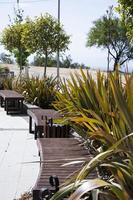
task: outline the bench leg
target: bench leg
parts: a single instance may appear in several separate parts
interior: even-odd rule
[[[0,96],[0,106],[3,107],[3,101],[4,101],[2,96],[1,98]]]
[[[35,127],[34,136],[35,141],[37,139],[38,127],[38,125],[37,127],[35,123]]]
[[[19,99],[16,99],[16,109],[21,113],[23,113],[23,100]]]
[[[38,136],[39,138],[43,138],[43,128],[44,130],[43,126],[39,126],[38,129]]]
[[[23,100],[20,100],[20,112],[23,113]]]
[[[33,117],[29,116],[29,133],[32,133],[33,135],[34,131],[32,129],[32,118]]]
[[[35,123],[35,129],[34,136],[35,140],[38,138],[42,138],[43,137],[42,133],[43,135],[43,126],[37,126]]]
[[[39,194],[40,190],[33,190],[32,195],[33,193],[33,200],[39,200],[40,199]]]
[[[9,112],[8,107],[8,101],[9,100],[5,99],[5,103],[4,108],[8,116],[8,110]]]

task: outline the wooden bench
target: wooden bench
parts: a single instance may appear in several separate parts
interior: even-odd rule
[[[3,106],[8,115],[9,112],[15,112],[15,113],[17,112],[22,113],[23,111],[23,105],[24,97],[22,95],[15,91],[11,90],[0,90],[0,104],[2,108]]]
[[[67,126],[63,126],[55,124],[54,125],[52,121],[49,120],[52,119],[57,119],[61,117],[61,115],[57,111],[53,109],[49,109],[33,108],[34,109],[29,109],[28,108],[27,113],[29,116],[29,131],[30,133],[34,133],[35,137],[35,139],[43,137],[59,137],[63,136],[61,137],[65,137],[66,134],[65,133],[69,132],[69,127]],[[34,120],[34,130],[32,130],[33,122]],[[58,130],[59,136],[57,133],[57,128]],[[62,130],[65,131],[63,132],[62,133]],[[49,123],[49,124],[47,123],[48,121]],[[47,127],[45,126],[48,125]],[[64,136],[63,135],[64,132],[64,134]],[[46,135],[43,135],[44,134]],[[52,135],[53,133],[53,136]]]
[[[41,107],[38,106],[24,101],[23,104],[23,109],[25,114],[27,115],[27,111],[30,109],[36,109]]]
[[[40,161],[41,159],[40,167],[40,171],[35,185],[33,188],[33,200],[38,200],[40,195],[40,191],[42,191],[46,187],[49,191],[53,191],[53,189],[49,182],[49,177],[52,176],[57,176],[59,180],[59,188],[67,180],[69,180],[70,176],[82,167],[84,161],[89,160],[91,159],[91,155],[89,154],[87,149],[84,148],[84,145],[82,145],[82,142],[74,138],[39,138],[41,139],[37,139],[37,143],[40,155]],[[72,162],[73,161],[77,161],[77,163],[70,165],[63,166],[64,164]],[[96,173],[91,173],[89,178],[92,178],[96,177]]]
[[[0,79],[13,78],[14,78],[14,72],[12,71],[8,72],[0,72]]]

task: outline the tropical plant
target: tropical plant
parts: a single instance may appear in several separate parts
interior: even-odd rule
[[[58,100],[54,104],[55,107],[62,112],[65,116],[67,121],[77,128],[80,132],[81,130],[83,138],[90,137],[100,139],[106,144],[109,146],[113,144],[123,137],[129,134],[129,128],[120,115],[118,111],[118,107],[115,101],[116,95],[119,90],[119,97],[121,94],[121,100],[128,102],[129,100],[128,104],[130,112],[133,112],[131,106],[131,98],[128,97],[129,96],[131,97],[130,88],[133,88],[133,75],[127,75],[123,78],[118,74],[115,73],[114,76],[110,75],[106,76],[98,72],[96,80],[93,79],[91,75],[87,71],[86,75],[81,69],[81,76],[78,74],[76,72],[74,77],[71,73],[71,80],[65,81],[61,83],[61,91],[57,93]],[[118,89],[116,94],[112,88],[112,83]],[[123,88],[123,79],[125,79],[125,85]],[[112,136],[112,129],[114,133]],[[130,127],[131,131],[133,128]],[[60,101],[62,102],[60,105]]]
[[[8,77],[6,78],[4,78],[2,82],[3,86],[3,90],[4,89],[12,90],[13,88],[13,86],[14,78]]]
[[[93,123],[97,123],[98,119],[100,121],[99,118],[102,120],[99,123],[99,128],[105,130],[105,132],[109,133],[109,129],[108,124],[111,124],[112,117],[111,112],[112,114],[112,110],[115,105],[110,106],[109,101],[113,102],[112,97],[110,90],[110,86],[108,83],[108,77],[106,80],[104,77],[101,73],[97,73],[97,82],[92,78],[91,74],[88,73],[88,71],[86,75],[81,69],[81,76],[77,73],[75,73],[75,76],[71,74],[71,82],[70,80],[62,82],[60,88],[61,86],[61,92],[57,92],[58,100],[60,101],[55,102],[54,105],[56,109],[61,110],[66,117],[69,122],[67,123],[72,123],[72,126],[76,126],[77,131],[83,130],[81,131],[84,138],[85,138],[91,135],[95,136],[94,135],[95,132],[98,131],[98,124],[97,127],[93,126]],[[104,124],[105,120],[107,123],[106,127]],[[91,119],[95,117],[95,120]],[[61,104],[58,102],[62,102]]]
[[[120,140],[110,148],[106,151],[99,154],[97,156],[87,163],[86,162],[84,166],[77,176],[73,178],[73,182],[61,188],[51,199],[52,200],[59,200],[64,198],[62,197],[71,196],[67,199],[72,200],[76,200],[83,199],[85,198],[81,198],[86,194],[86,198],[88,196],[88,192],[98,189],[97,193],[99,197],[104,197],[101,199],[110,200],[114,199],[119,200],[132,200],[133,194],[132,186],[133,182],[133,158],[131,154],[130,153],[132,152],[125,151],[121,149],[121,143],[125,141],[128,137],[133,137],[133,133]],[[101,178],[102,179],[97,179],[87,180],[88,175],[96,168],[100,166],[104,167],[112,172],[112,177],[111,177],[106,180]],[[69,163],[72,164],[74,163]]]
[[[120,66],[124,64],[125,62],[130,60],[133,59],[133,46],[130,40],[127,36],[127,29],[125,24],[123,20],[121,20],[113,15],[113,10],[112,12],[111,8],[107,15],[104,15],[103,17],[99,19],[94,22],[94,25],[90,30],[88,34],[87,42],[87,46],[91,47],[94,46],[101,47],[104,49],[108,49],[108,52],[111,58],[113,58],[114,62],[114,70],[115,70]]]
[[[95,81],[87,71],[86,75],[81,69],[81,75],[76,73],[75,76],[71,75],[71,81],[69,80],[61,84],[61,91],[57,94],[59,102],[56,100],[55,107],[65,116],[64,120],[71,124],[76,131],[84,138],[86,143],[90,140],[99,141],[98,145],[93,146],[94,152],[96,157],[86,163],[76,179],[74,176],[74,182],[61,189],[52,199],[61,199],[62,196],[75,191],[75,193],[71,195],[70,199],[79,199],[82,195],[90,190],[102,187],[102,195],[104,195],[104,199],[132,199],[133,195],[133,191],[131,187],[133,183],[133,155],[132,157],[133,149],[133,127],[132,123],[133,119],[133,94],[131,89],[133,86],[133,74],[127,74],[123,77],[117,72],[116,72],[107,76],[97,72],[97,77]],[[93,168],[104,169],[103,174],[99,174],[105,182],[100,182],[100,180],[93,180],[93,189],[90,184],[92,182],[86,179]],[[104,176],[107,171],[108,176]],[[58,104],[61,100],[62,104]]]
[[[25,78],[21,79],[21,81],[18,79],[14,84],[13,88],[17,91],[23,94],[25,98],[26,101],[32,104],[38,105],[39,106],[43,108],[48,108],[52,107],[51,103],[55,100],[56,96],[56,91],[57,91],[56,87],[56,83],[57,83],[55,78],[51,77],[46,77],[42,79],[41,79],[38,77],[32,77],[28,79]]]
[[[6,66],[0,66],[0,89],[12,89],[12,85],[13,79],[10,75],[10,71],[8,67]]]

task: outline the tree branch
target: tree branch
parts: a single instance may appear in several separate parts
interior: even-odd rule
[[[107,48],[108,50],[110,55],[115,59],[117,58],[112,54],[112,53],[109,48],[108,46]]]
[[[127,58],[121,62],[120,65],[122,65],[129,59]]]

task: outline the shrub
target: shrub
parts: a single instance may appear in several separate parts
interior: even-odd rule
[[[117,71],[113,74],[109,74],[106,76],[98,72],[95,81],[87,71],[86,75],[81,69],[81,75],[77,74],[71,75],[71,79],[66,82],[62,82],[60,91],[57,95],[58,99],[54,105],[65,116],[65,120],[71,123],[71,124],[80,135],[84,137],[85,144],[90,140],[97,140],[99,141],[98,145],[95,145],[95,157],[91,160],[85,163],[83,169],[78,173],[77,177],[73,177],[73,182],[60,190],[51,200],[60,199],[69,192],[74,192],[69,199],[74,200],[78,199],[90,190],[102,188],[102,190],[98,190],[104,197],[103,199],[111,200],[116,199],[122,200],[132,199],[133,195],[133,191],[132,187],[133,181],[133,119],[133,74],[126,74],[123,78]],[[91,181],[86,179],[88,176],[95,168],[99,168],[104,169],[101,179]],[[109,172],[107,177],[105,172]],[[91,187],[93,183],[93,188]]]
[[[0,89],[12,89],[12,84],[13,78],[10,77],[10,72],[9,68],[5,66],[4,68],[4,66],[0,66]]]
[[[0,66],[0,73],[8,73],[10,71],[8,67],[6,66]]]
[[[13,86],[14,78],[10,78],[10,76],[8,79],[8,77],[4,79],[3,82],[3,89],[5,89],[12,90],[13,88]]]
[[[39,77],[32,77],[28,79],[24,78],[20,79],[22,80],[17,80],[15,84],[14,85],[14,89],[23,94],[25,98],[26,101],[32,104],[34,104],[39,106],[42,108],[51,108],[52,106],[52,104],[56,97],[56,86],[57,80],[52,77],[46,77],[42,79],[39,79]]]

